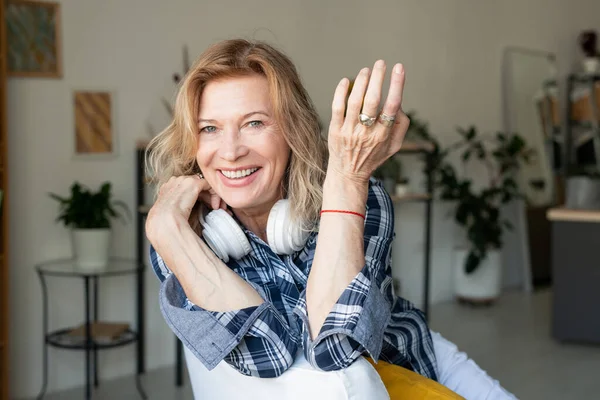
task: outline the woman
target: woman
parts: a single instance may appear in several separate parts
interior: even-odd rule
[[[327,143],[321,137],[317,114],[291,60],[269,45],[233,39],[213,45],[201,55],[183,82],[177,98],[173,123],[150,143],[148,164],[161,189],[145,223],[154,268],[161,281],[160,306],[167,322],[189,350],[210,370],[223,360],[246,376],[279,377],[291,366],[300,348],[313,368],[325,371],[345,369],[362,355],[400,365],[434,380],[438,378],[432,338],[422,312],[405,300],[394,295],[391,283],[391,244],[394,237],[393,205],[380,183],[370,177],[377,167],[399,150],[410,122],[401,109],[405,73],[401,64],[393,65],[387,98],[381,92],[387,68],[382,60],[360,71],[348,96],[350,80],[343,78],[335,90]],[[203,205],[230,212],[250,245],[239,258],[219,258],[205,241],[197,219]],[[281,198],[288,201],[291,222],[309,232],[300,248],[282,255],[275,252],[267,231],[272,210]]]

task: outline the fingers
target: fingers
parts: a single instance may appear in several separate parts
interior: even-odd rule
[[[333,100],[332,105],[332,115],[331,124],[335,129],[339,129],[343,125],[344,121],[344,116],[346,109],[346,97],[348,92],[349,82],[348,78],[343,78],[338,84],[335,91]]]
[[[210,189],[201,191],[198,197],[201,201],[208,205],[214,210],[219,208],[223,208],[224,201],[216,194],[212,188],[208,188]]]
[[[355,126],[358,120],[358,117],[361,111],[365,94],[367,87],[370,74],[369,68],[363,68],[359,73],[354,83],[353,88],[348,100],[345,122],[351,126]]]
[[[371,117],[376,117],[378,113],[381,97],[382,88],[386,70],[386,66],[384,60],[378,60],[375,64],[370,79],[364,100],[362,111],[365,114]]]
[[[410,125],[410,120],[406,114],[400,109],[396,115],[396,119],[392,128],[390,136],[390,146],[392,154],[394,154],[399,151],[402,145],[405,136],[407,132]]]
[[[172,177],[164,184],[159,188],[159,198],[166,202],[176,204],[181,207],[186,208],[193,206],[198,200],[202,201],[208,205],[213,209],[217,209],[221,207],[222,200],[210,186],[206,180],[195,175]]]
[[[382,111],[385,114],[389,116],[393,116],[397,115],[401,108],[405,79],[405,75],[404,70],[402,64],[396,64],[393,69],[390,80],[390,86],[387,98]]]

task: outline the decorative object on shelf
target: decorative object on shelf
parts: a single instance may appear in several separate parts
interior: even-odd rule
[[[584,58],[582,62],[582,66],[584,74],[593,75],[600,74],[600,54],[597,47],[597,33],[593,30],[585,30],[579,36],[579,43],[584,54]]]
[[[154,104],[150,113],[146,126],[148,136],[152,138],[165,128],[166,128],[171,121],[174,114],[173,110],[174,106],[174,95],[178,86],[191,67],[188,48],[185,44],[183,47],[182,63],[183,71],[173,73],[168,83],[166,83],[159,97],[159,101]]]
[[[95,270],[106,266],[108,261],[111,241],[111,218],[123,218],[123,214],[117,211],[116,206],[121,207],[126,215],[131,218],[128,207],[124,202],[112,199],[111,184],[107,182],[103,183],[99,191],[94,193],[86,187],[76,182],[71,187],[71,197],[62,197],[50,192],[50,197],[60,202],[60,212],[55,221],[62,222],[67,228],[71,228],[73,251],[77,265],[83,269]]]
[[[129,323],[95,321],[90,324],[90,332],[93,339],[96,343],[110,343],[117,340],[129,331],[130,327]],[[86,335],[86,324],[82,322],[79,326],[75,327],[68,331],[67,336],[77,343],[85,343]]]
[[[566,208],[577,210],[600,210],[600,174],[595,167],[586,168],[582,167],[577,171],[573,171],[571,175],[567,177],[566,186]]]
[[[383,185],[387,192],[391,195],[395,193],[396,184],[401,176],[401,163],[396,156],[390,156],[381,166],[377,168],[373,175],[376,178],[382,181]]]
[[[436,140],[425,130],[420,133],[435,143],[433,179],[435,188],[440,190],[440,199],[456,203],[453,209],[454,220],[464,230],[466,242],[459,247],[455,254],[455,280],[457,297],[474,301],[492,301],[499,295],[501,282],[501,265],[499,252],[503,245],[502,238],[505,229],[512,229],[511,224],[501,217],[500,208],[512,200],[523,196],[514,177],[522,165],[529,163],[535,153],[519,134],[508,135],[500,131],[494,135],[480,135],[475,127],[471,125],[468,129],[458,128],[461,139],[442,151]],[[475,159],[484,165],[488,175],[486,182],[477,190],[471,178],[459,176],[454,167],[446,158],[455,151],[461,151],[460,155],[463,164]],[[529,182],[535,187],[543,187],[543,181],[537,180]],[[491,150],[488,143],[492,144]]]
[[[7,71],[9,76],[28,77],[45,77],[58,78],[62,77],[62,59],[60,29],[60,4],[55,2],[47,2],[23,0],[17,1],[8,1],[6,7],[7,59]]]
[[[112,127],[112,117],[111,94],[107,92],[77,91],[74,94],[75,133],[75,149],[77,154],[109,154],[114,152],[114,141]]]
[[[395,187],[395,195],[400,197],[408,195],[410,192],[409,183],[409,179],[405,177],[402,177],[397,180]]]

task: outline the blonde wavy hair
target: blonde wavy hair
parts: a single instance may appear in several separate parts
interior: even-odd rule
[[[200,55],[181,83],[176,99],[173,119],[167,128],[151,140],[146,151],[146,167],[150,179],[159,187],[173,176],[189,175],[199,172],[195,157],[197,152],[199,128],[198,121],[200,99],[204,87],[210,80],[259,74],[266,77],[276,122],[291,151],[290,159],[283,182],[284,196],[290,200],[292,220],[299,222],[307,229],[315,229],[322,204],[323,186],[327,161],[327,144],[322,136],[317,112],[290,58],[266,42],[233,39],[219,42],[212,45]]]

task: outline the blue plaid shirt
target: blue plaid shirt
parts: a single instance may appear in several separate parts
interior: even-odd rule
[[[317,369],[328,371],[345,368],[363,354],[405,367],[437,381],[436,364],[432,340],[423,313],[406,300],[394,295],[391,274],[391,245],[395,236],[393,203],[379,181],[370,179],[364,233],[365,265],[344,291],[328,315],[317,337],[312,341],[309,333],[305,291],[316,247],[318,233],[312,233],[303,249],[291,255],[279,256],[259,237],[242,227],[251,245],[251,252],[240,260],[230,259],[227,265],[255,288],[265,301],[261,305],[227,312],[216,312],[205,310],[190,302],[177,279],[154,249],[150,247],[150,258],[154,270],[161,282],[160,305],[167,324],[191,351],[210,370],[223,360],[244,374],[259,377],[277,377],[293,364],[297,350],[302,349],[307,360]]]

